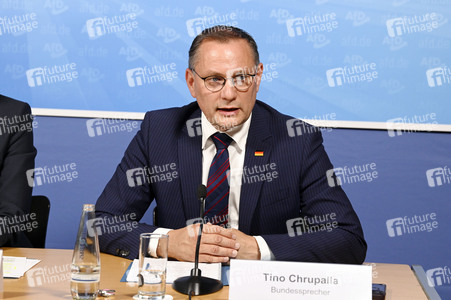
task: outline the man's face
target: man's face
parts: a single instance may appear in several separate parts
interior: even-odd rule
[[[212,92],[205,87],[203,80],[189,69],[186,70],[186,81],[192,97],[196,98],[199,106],[211,124],[221,131],[225,131],[230,128],[244,123],[250,116],[256,100],[256,95],[259,89],[263,67],[261,63],[256,68],[251,49],[246,40],[240,39],[234,39],[224,43],[213,41],[204,41],[199,47],[195,64],[194,69],[200,76],[205,77],[213,75],[217,75],[228,78],[224,87],[219,92]],[[254,79],[252,84],[247,91],[238,91],[232,84],[230,77],[243,74],[257,74]]]

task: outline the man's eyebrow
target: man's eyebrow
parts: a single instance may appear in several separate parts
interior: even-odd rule
[[[243,69],[237,69],[239,70],[234,70],[234,72],[230,74],[232,74],[232,76],[247,74],[245,73]]]
[[[201,71],[205,74],[208,74],[206,75],[202,75],[206,77],[213,76],[220,76],[225,78],[228,76],[226,75],[236,76],[250,74],[252,73],[246,72],[245,73],[245,69],[241,68],[237,68],[239,69],[233,70],[233,73],[229,73],[229,71],[226,71],[226,74],[220,72],[215,70],[211,70]]]
[[[226,76],[226,75],[220,72],[213,70],[208,70],[204,71],[201,72],[203,72],[208,75],[204,75],[207,77],[212,76],[221,76],[225,78]]]
[[[244,68],[237,68],[233,70],[233,73],[228,73],[231,74],[233,75],[231,76],[247,75],[251,74],[255,74],[256,72],[257,71],[253,69],[255,68],[242,67]]]
[[[227,75],[220,72],[214,72],[210,74],[213,74],[209,76],[220,76],[226,78],[227,76]]]

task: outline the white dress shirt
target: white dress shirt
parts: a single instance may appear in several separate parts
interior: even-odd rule
[[[228,148],[230,165],[230,184],[228,214],[228,223],[231,228],[239,229],[239,209],[240,201],[242,172],[244,164],[246,144],[252,115],[242,125],[231,128],[225,132],[233,139]],[[202,184],[207,185],[209,169],[212,161],[216,153],[216,148],[210,136],[218,131],[208,120],[202,111],[201,119],[202,137]],[[274,257],[265,240],[260,236],[254,236],[258,244],[261,256],[261,260],[272,260]],[[157,228],[154,233],[168,234],[166,233],[173,229],[162,228]],[[152,254],[156,252],[156,245],[150,244]]]

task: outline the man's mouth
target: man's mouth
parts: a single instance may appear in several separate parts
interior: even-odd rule
[[[238,108],[218,108],[218,110],[225,112],[234,112],[238,110]]]

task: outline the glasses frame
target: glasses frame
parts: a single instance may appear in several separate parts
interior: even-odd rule
[[[258,74],[241,74],[242,77],[242,75],[251,76],[252,78],[252,83],[246,89],[242,90],[238,88],[235,84],[235,77],[229,77],[227,78],[220,75],[212,75],[204,77],[200,76],[195,70],[194,68],[189,69],[196,74],[199,78],[203,80],[204,84],[204,85],[209,91],[214,92],[218,92],[222,90],[226,84],[227,80],[231,79],[232,83],[232,85],[237,91],[244,92],[248,91],[254,82],[255,76]],[[224,79],[224,81],[221,88],[219,90],[215,91],[213,91],[209,88],[208,87],[206,83],[206,79],[210,77],[220,77]],[[241,75],[236,75],[239,76]]]

